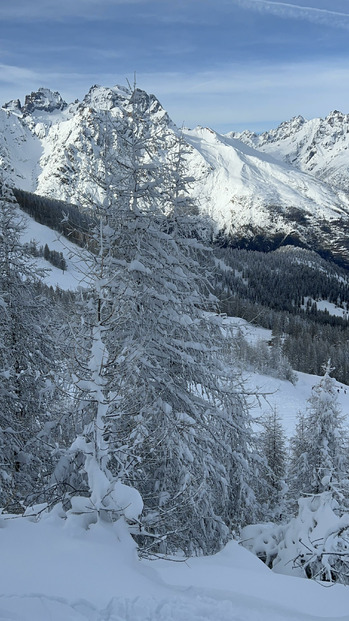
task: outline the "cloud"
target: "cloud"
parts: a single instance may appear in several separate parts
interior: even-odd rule
[[[290,3],[268,0],[234,0],[236,4],[246,9],[256,10],[264,13],[268,13],[285,18],[302,19],[316,23],[334,27],[349,29],[349,13],[335,10],[328,8],[313,7]]]
[[[47,21],[52,20],[59,21],[65,18],[74,17],[89,19],[107,19],[106,13],[110,10],[121,5],[140,5],[148,3],[150,0],[61,0],[58,2],[55,0],[35,0],[35,2],[28,2],[28,0],[11,0],[11,2],[5,2],[0,4],[0,19],[5,20]]]
[[[290,63],[275,65],[244,64],[225,66],[214,72],[202,72],[195,74],[170,73],[166,74],[139,74],[140,86],[155,93],[176,123],[192,127],[197,124],[210,126],[221,131],[245,128],[267,129],[281,122],[299,114],[309,118],[327,115],[332,109],[341,109],[347,113],[349,97],[349,67],[346,62],[337,59],[332,62],[321,61]]]
[[[333,108],[348,112],[349,90],[349,66],[345,61],[337,58],[331,62],[323,60],[309,62],[283,63],[278,65],[253,63],[225,64],[214,71],[143,73],[137,73],[138,86],[156,95],[177,125],[193,126],[198,125],[209,126],[222,132],[247,128],[259,130],[269,129],[281,122],[299,114],[307,118],[326,116]],[[1,103],[16,98],[24,99],[24,95],[43,86],[59,91],[66,101],[71,102],[77,98],[81,100],[93,84],[101,84],[105,86],[124,85],[132,75],[109,73],[77,73],[32,71],[24,68],[0,64],[0,81]]]

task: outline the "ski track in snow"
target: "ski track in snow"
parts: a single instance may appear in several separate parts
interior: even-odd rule
[[[81,601],[73,604],[58,598],[49,598],[41,595],[21,597],[0,597],[0,621],[314,621],[327,618],[332,621],[347,621],[349,616],[333,617],[321,617],[305,614],[293,613],[289,611],[259,603],[252,605],[238,597],[233,600],[221,598],[214,599],[203,594],[192,593],[190,597],[159,600],[152,598],[138,597],[134,599],[113,598],[105,609],[98,610],[89,603]]]

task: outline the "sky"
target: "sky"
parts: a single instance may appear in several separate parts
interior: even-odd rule
[[[138,87],[156,95],[175,123],[188,127],[207,126],[221,132],[249,130],[260,131],[267,130],[299,114],[308,119],[329,114],[334,108],[349,113],[349,0],[289,0],[285,2],[273,0],[57,0],[11,0],[0,3],[0,103],[19,98],[23,104],[25,95],[43,86],[59,92],[67,102],[83,98],[93,84],[106,86],[123,85],[136,74]]]

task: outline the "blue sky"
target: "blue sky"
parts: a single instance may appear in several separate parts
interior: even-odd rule
[[[349,0],[289,0],[285,2],[270,0],[36,0],[32,3],[27,0],[10,0],[0,5],[0,103],[19,97],[23,103],[24,95],[43,86],[59,91],[66,101],[80,100],[94,83],[109,86],[123,84],[137,72],[138,86],[156,95],[177,124],[192,127],[199,124],[221,131],[240,130],[246,128],[261,131],[299,114],[309,118],[327,115],[333,108],[349,113]]]

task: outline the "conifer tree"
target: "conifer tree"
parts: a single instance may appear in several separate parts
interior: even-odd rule
[[[280,417],[275,407],[272,412],[264,416],[262,420],[263,429],[259,436],[259,448],[261,457],[265,459],[265,465],[262,469],[263,477],[262,501],[265,508],[266,515],[271,519],[279,520],[285,517],[286,509],[285,497],[286,489],[285,479],[286,473],[286,440]]]
[[[97,206],[99,229],[95,231],[89,271],[93,286],[82,293],[82,332],[80,338],[80,353],[75,382],[80,395],[82,432],[71,450],[83,464],[85,492],[99,511],[110,510],[108,503],[117,482],[140,491],[145,505],[144,527],[164,541],[163,549],[183,548],[187,552],[216,550],[226,541],[231,523],[238,527],[253,511],[253,495],[251,484],[249,420],[240,386],[233,385],[231,371],[219,358],[220,322],[209,320],[204,312],[208,291],[198,258],[203,249],[199,240],[192,236],[196,216],[179,209],[178,198],[189,204],[178,191],[170,220],[165,215],[170,209],[159,145],[142,92],[134,88],[130,94],[129,103],[122,120],[110,118],[98,128],[98,142],[104,147],[99,170],[92,172],[100,202]],[[94,489],[96,471],[103,480],[102,494]]]
[[[46,310],[49,303],[45,300],[42,286],[34,275],[35,269],[30,256],[20,242],[23,224],[11,190],[3,181],[0,185],[0,311],[1,333],[0,360],[0,392],[1,396],[0,419],[0,505],[8,510],[21,511],[23,506],[43,497],[43,491],[50,468],[51,452],[49,437],[51,428],[50,407],[54,392],[55,347],[48,328],[49,320]]]
[[[331,367],[327,362],[324,375],[318,384],[313,387],[311,395],[308,399],[306,413],[300,414],[295,436],[291,441],[290,484],[290,491],[295,499],[304,494],[317,494],[327,491],[335,491],[342,495],[341,489],[347,479],[346,468],[345,433],[343,425],[343,417],[338,402],[338,397],[335,378],[330,377]]]

